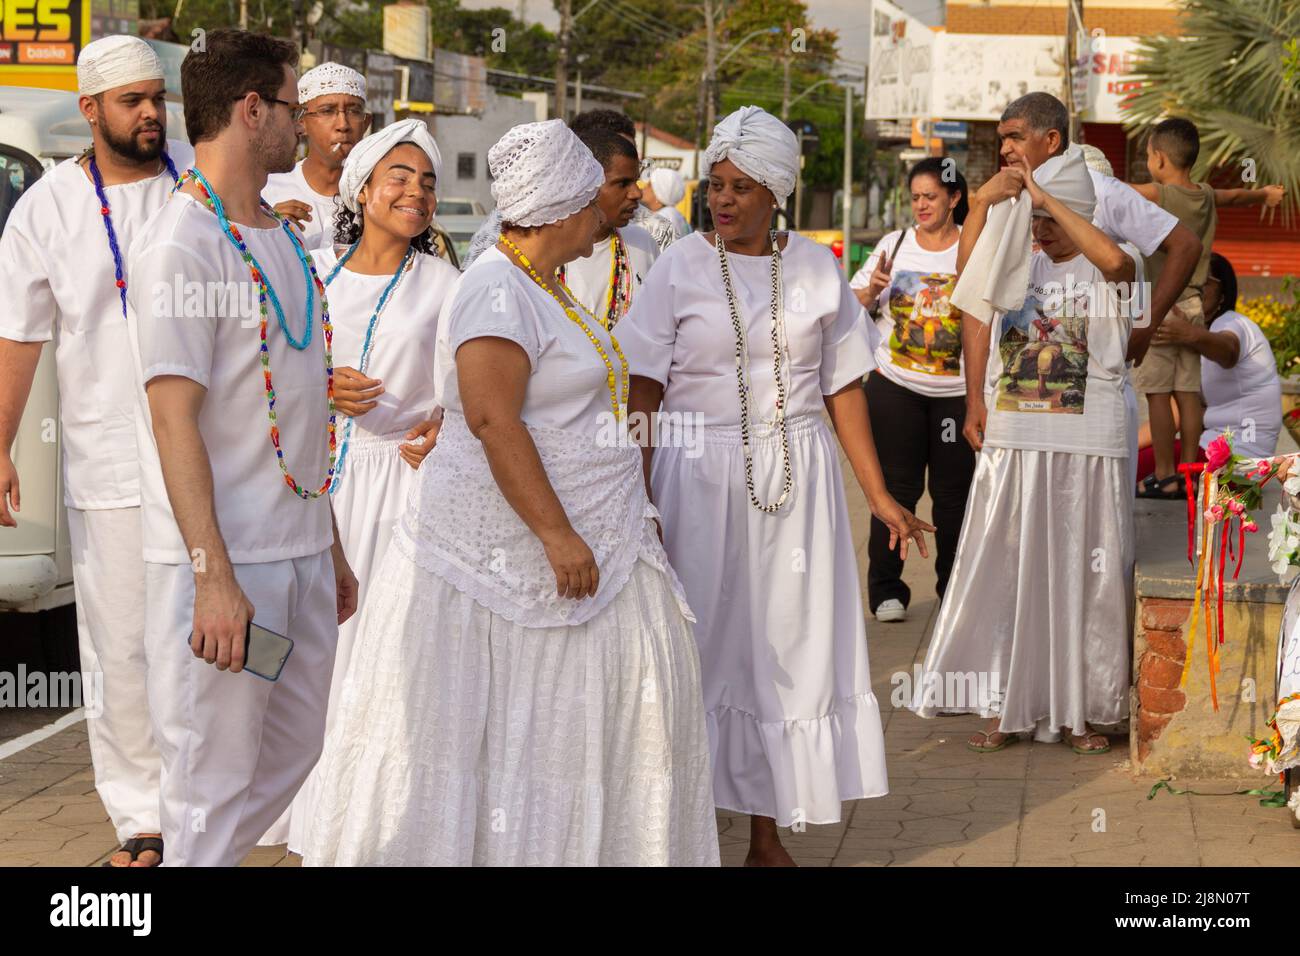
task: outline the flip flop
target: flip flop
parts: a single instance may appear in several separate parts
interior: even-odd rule
[[[1184,500],[1186,496],[1186,488],[1182,475],[1174,474],[1158,480],[1153,476],[1149,476],[1142,482],[1142,489],[1136,493],[1136,497],[1142,499],[1167,500]],[[1167,488],[1172,481],[1173,485],[1172,491]]]
[[[1087,735],[1063,735],[1062,739],[1069,743],[1074,753],[1081,755],[1098,755],[1110,752],[1111,748],[1108,739],[1102,734],[1091,730]],[[1101,748],[1097,748],[1081,747],[1073,743],[1074,736],[1084,736],[1085,742],[1089,742],[1095,737],[1099,737],[1105,742],[1105,746]]]
[[[164,852],[164,844],[162,839],[157,837],[134,837],[126,841],[113,855],[122,852],[130,853],[132,863],[136,861],[143,852],[151,851],[157,853],[159,857],[158,865],[162,863]],[[105,861],[100,865],[110,868],[125,868],[112,866],[111,859]]]
[[[981,745],[973,744],[968,738],[966,745],[969,750],[979,753],[993,753],[1004,749],[1011,744],[1019,740],[1018,734],[1004,734],[1004,740],[998,744],[990,744],[991,736],[1004,732],[995,730],[993,731],[977,731],[983,738],[985,742]]]

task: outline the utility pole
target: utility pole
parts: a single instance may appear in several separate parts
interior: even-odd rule
[[[560,23],[559,44],[555,76],[555,116],[563,120],[567,120],[567,97],[568,75],[567,71],[572,14],[571,0],[562,0],[560,11],[561,17]]]
[[[843,218],[842,227],[842,264],[847,278],[851,275],[851,218],[852,206],[853,98],[851,81],[846,78],[844,82],[845,99],[844,128],[843,190],[842,211]]]
[[[717,80],[717,56],[715,11],[712,0],[704,0],[704,11],[706,27],[706,78],[704,86],[705,106],[705,115],[704,134],[710,136],[716,123],[715,97]]]
[[[240,0],[239,13],[239,26],[241,30],[247,31],[248,27],[248,17],[247,0]]]
[[[790,27],[788,21],[785,26],[782,55],[783,77],[783,88],[781,117],[783,121],[789,121],[790,101],[791,72]]]
[[[1081,132],[1080,105],[1075,94],[1075,74],[1079,52],[1078,37],[1084,30],[1082,10],[1082,0],[1067,0],[1066,34],[1065,38],[1066,82],[1066,89],[1069,118],[1069,138],[1071,144],[1081,142]]]

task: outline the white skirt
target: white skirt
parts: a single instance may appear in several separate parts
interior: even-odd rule
[[[761,513],[749,503],[739,426],[706,427],[701,445],[692,449],[671,441],[654,452],[652,475],[653,497],[663,516],[666,548],[697,618],[695,632],[703,667],[705,707],[714,764],[714,799],[719,808],[773,818],[782,826],[839,822],[842,801],[884,795],[888,790],[883,736],[878,704],[871,685],[860,583],[835,439],[820,417],[806,416],[788,421],[788,438],[794,483],[790,500],[775,514]],[[755,487],[763,504],[777,501],[782,484],[780,432],[753,439]]]
[[[304,865],[719,865],[719,851],[710,788],[709,755],[700,695],[699,661],[690,626],[663,573],[639,559],[629,581],[605,609],[584,625],[528,629],[491,612],[391,547],[374,581],[321,766],[321,792],[305,847]]]
[[[1062,726],[1082,735],[1087,724],[1114,724],[1127,717],[1133,616],[1134,541],[1132,463],[1129,459],[1037,450],[986,448],[978,456],[951,580],[944,598],[912,707],[923,718],[957,711],[1001,718],[999,729],[1005,733],[1037,731],[1048,739]]]
[[[399,452],[405,431],[375,436],[356,428],[348,447],[345,475],[331,498],[343,551],[359,583],[358,611],[340,627],[326,721],[326,735],[333,726],[342,685],[350,664],[358,628],[373,576],[387,548],[396,522],[401,519],[418,472],[402,459]],[[262,845],[288,844],[289,851],[301,854],[320,785],[319,764],[304,783],[290,808],[260,841]]]

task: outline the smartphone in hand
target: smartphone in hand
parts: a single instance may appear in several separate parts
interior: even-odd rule
[[[273,682],[277,681],[294,647],[294,641],[250,621],[247,628],[245,638],[245,658],[244,669],[259,677]]]

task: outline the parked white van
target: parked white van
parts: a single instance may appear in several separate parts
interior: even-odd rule
[[[73,592],[70,548],[63,494],[57,382],[53,347],[45,347],[42,353],[12,452],[21,483],[21,511],[15,514],[18,528],[0,528],[0,630],[4,612],[37,612],[73,603]],[[0,86],[0,232],[20,195],[55,164],[80,153],[91,145],[88,125],[78,109],[78,96],[75,92],[7,86]],[[184,124],[179,103],[168,103],[168,136],[184,139]]]

